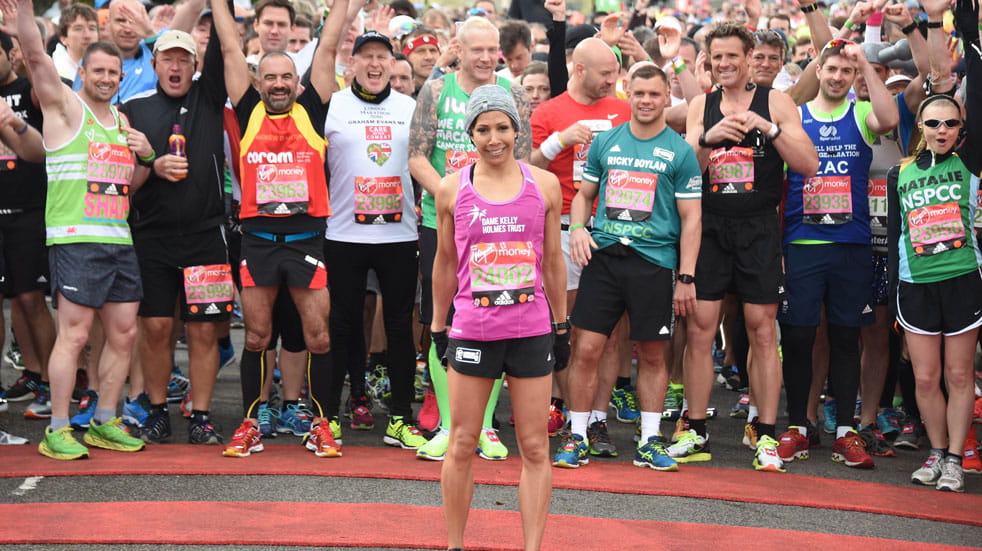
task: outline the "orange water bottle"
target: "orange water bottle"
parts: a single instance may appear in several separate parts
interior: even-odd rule
[[[172,133],[168,139],[169,152],[173,155],[185,158],[187,158],[186,149],[186,138],[182,133],[181,125],[175,124],[172,128]],[[179,176],[182,179],[186,177],[187,173],[185,172]]]

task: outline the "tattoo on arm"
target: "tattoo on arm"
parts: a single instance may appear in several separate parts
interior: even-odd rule
[[[530,126],[531,115],[532,111],[531,106],[527,99],[523,88],[517,84],[512,86],[512,91],[520,119],[521,124],[515,146],[515,157],[526,160],[530,158],[532,147],[532,134]]]
[[[442,90],[443,84],[442,79],[425,83],[417,97],[417,104],[411,121],[409,157],[421,156],[428,158],[432,152],[435,140],[437,125],[436,99]]]

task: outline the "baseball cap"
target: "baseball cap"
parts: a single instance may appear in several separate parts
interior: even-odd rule
[[[885,81],[885,85],[889,87],[890,86],[897,83],[905,83],[909,82],[913,80],[911,77],[904,74],[897,74],[890,77]]]
[[[178,48],[185,50],[193,56],[197,54],[195,43],[191,36],[187,32],[176,30],[167,30],[155,41],[154,48],[154,54],[163,51]]]
[[[394,17],[390,20],[388,29],[390,34],[395,38],[398,39],[414,30],[419,26],[419,22],[407,15],[399,15]]]
[[[391,53],[393,49],[391,42],[388,37],[374,30],[373,31],[369,31],[361,35],[356,39],[352,50],[352,54],[356,53],[361,47],[370,42],[377,42],[383,44]]]
[[[678,19],[673,16],[668,15],[662,17],[657,20],[654,26],[654,30],[657,31],[662,28],[671,29],[680,34],[682,30],[681,24]]]
[[[496,84],[478,86],[472,93],[467,105],[465,115],[465,128],[469,133],[479,115],[491,111],[500,111],[506,114],[512,121],[516,129],[520,128],[519,115],[510,90]]]
[[[598,30],[596,26],[588,24],[580,24],[567,29],[565,40],[565,46],[567,50],[575,48],[580,42],[597,34]]]

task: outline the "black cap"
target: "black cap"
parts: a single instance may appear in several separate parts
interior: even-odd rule
[[[352,49],[352,54],[356,53],[362,46],[370,42],[375,42],[382,43],[390,52],[393,52],[393,48],[391,42],[388,37],[376,31],[368,31],[357,38]]]

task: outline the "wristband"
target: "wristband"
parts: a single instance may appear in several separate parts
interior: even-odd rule
[[[585,228],[585,224],[579,223],[581,224],[576,224],[570,225],[568,230],[570,234],[571,233],[576,229]]]
[[[927,29],[940,29],[943,27],[943,23],[940,21],[928,21],[926,25]]]
[[[806,6],[802,6],[799,8],[802,13],[807,14],[816,11],[818,8],[817,2]]]
[[[137,154],[137,160],[140,165],[153,169],[153,163],[156,158],[155,152],[153,152],[147,157],[142,157]]]
[[[915,20],[908,25],[902,28],[901,31],[904,35],[908,35],[913,32],[918,28],[918,24]]]
[[[540,152],[544,157],[550,161],[554,160],[555,158],[565,147],[561,142],[559,138],[559,132],[555,132],[540,145]]]
[[[26,121],[22,121],[24,122],[24,126],[21,130],[17,130],[14,132],[18,135],[22,135],[28,131],[29,125]]]
[[[845,24],[844,22],[844,27],[851,30],[854,26],[854,23],[850,20],[846,20]]]
[[[757,30],[757,28],[753,27],[748,24],[745,25],[745,26],[751,33],[755,33]]]

